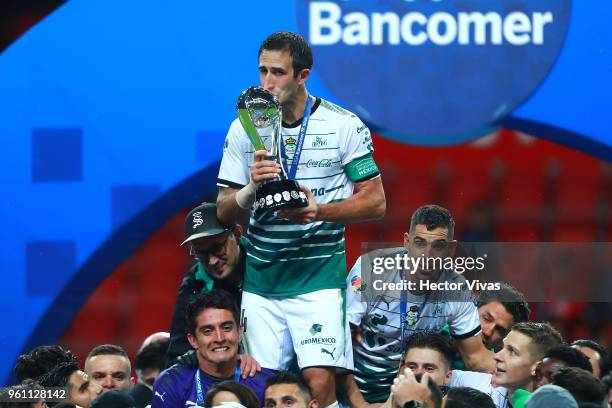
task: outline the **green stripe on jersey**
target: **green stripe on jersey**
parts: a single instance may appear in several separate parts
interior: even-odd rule
[[[290,246],[284,247],[276,245],[271,245],[267,243],[259,243],[252,239],[248,248],[249,252],[248,255],[253,257],[262,261],[271,262],[286,261],[319,257],[329,257],[336,253],[344,251],[344,239],[335,242],[323,243],[309,244],[298,246]]]
[[[344,174],[344,171],[341,172],[321,177],[296,177],[295,180],[312,180],[325,179],[338,176]]]
[[[384,402],[388,399],[390,392],[390,388],[397,373],[397,369],[391,370],[376,371],[361,364],[355,361],[355,371],[354,373],[355,381],[367,401],[371,403]]]
[[[296,256],[284,261],[278,260],[271,262],[255,258],[252,246],[247,251],[247,256],[244,286],[245,291],[263,296],[274,296],[278,297],[291,296],[313,292],[318,290],[334,288],[345,288],[346,261],[343,244],[341,252],[332,253],[313,258],[308,257],[309,250],[294,251]]]
[[[326,188],[325,193],[327,193],[340,189],[344,187],[344,184],[341,184],[341,185],[327,189]]]
[[[319,239],[325,236],[343,234],[344,232],[344,226],[338,223],[326,222],[308,228],[304,228],[295,224],[287,225],[276,224],[272,225],[267,223],[250,222],[248,233],[249,237],[254,234],[264,238],[285,240],[285,242],[297,240],[302,243]]]

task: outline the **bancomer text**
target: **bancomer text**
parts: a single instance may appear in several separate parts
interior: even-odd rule
[[[339,5],[332,2],[310,2],[309,39],[312,45],[333,45],[341,42],[347,45],[400,45],[400,40],[409,45],[417,46],[428,42],[442,46],[454,43],[465,45],[475,44],[480,45],[490,44],[499,45],[505,42],[514,45],[524,45],[529,44],[540,45],[544,43],[544,27],[553,22],[553,14],[549,12],[535,12],[530,15],[519,11],[511,12],[504,16],[494,12],[460,12],[455,16],[446,12],[437,12],[427,16],[419,12],[409,12],[400,17],[397,13],[391,11],[382,13],[375,12],[370,15],[360,12],[351,12],[344,15]]]

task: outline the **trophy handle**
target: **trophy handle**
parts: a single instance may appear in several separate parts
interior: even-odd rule
[[[250,119],[247,109],[238,109],[238,116],[241,123],[245,132],[249,138],[254,147],[256,151],[259,150],[265,150],[266,148],[263,143],[254,125]]]

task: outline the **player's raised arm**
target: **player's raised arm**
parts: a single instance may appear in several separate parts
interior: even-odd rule
[[[269,154],[264,150],[254,152],[254,159],[250,166],[250,182],[244,186],[224,180],[219,179],[217,183],[220,188],[217,200],[217,215],[220,221],[226,224],[231,224],[243,217],[248,213],[255,199],[255,193],[260,184],[265,181],[275,178],[281,171],[279,166],[276,162],[263,159]]]
[[[489,372],[493,372],[495,368],[494,353],[489,350],[487,350],[482,341],[480,336],[474,336],[458,340],[457,342],[459,350],[467,368],[474,371]]]

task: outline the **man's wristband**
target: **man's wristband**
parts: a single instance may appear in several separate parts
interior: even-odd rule
[[[255,183],[251,180],[245,187],[236,192],[235,197],[237,203],[239,207],[245,210],[250,209],[253,204],[255,200],[255,194],[257,187]]]

